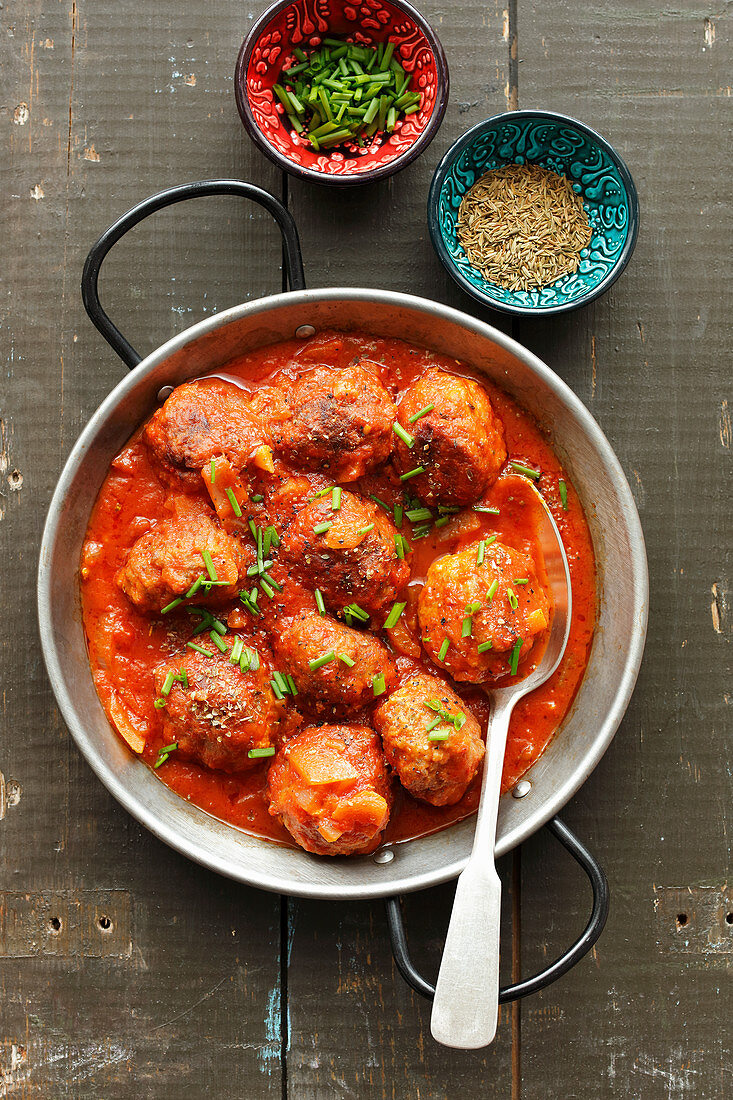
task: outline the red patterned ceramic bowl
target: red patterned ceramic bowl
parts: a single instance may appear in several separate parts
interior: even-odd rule
[[[268,157],[285,170],[301,178],[316,182],[337,185],[365,183],[391,175],[416,159],[428,145],[440,126],[448,99],[449,80],[447,64],[441,44],[425,19],[410,4],[395,0],[278,0],[257,20],[241,47],[235,73],[235,90],[238,109],[249,135]],[[303,49],[320,45],[323,36],[335,36],[369,46],[388,40],[395,43],[394,55],[406,71],[413,74],[412,87],[421,92],[419,111],[399,121],[393,134],[375,136],[369,145],[353,153],[337,148],[328,152],[316,152],[303,137],[291,131],[287,118],[272,90],[282,69],[295,65],[294,46]]]

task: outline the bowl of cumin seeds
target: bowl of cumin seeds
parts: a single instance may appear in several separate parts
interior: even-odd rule
[[[442,263],[462,289],[484,304],[514,315],[556,314],[573,310],[597,298],[615,282],[631,259],[638,233],[639,209],[637,190],[625,161],[603,137],[577,120],[550,111],[524,110],[500,114],[473,127],[448,150],[434,173],[428,200],[428,223],[432,242]]]

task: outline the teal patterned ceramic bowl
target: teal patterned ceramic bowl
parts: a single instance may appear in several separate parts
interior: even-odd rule
[[[638,234],[639,210],[636,188],[625,162],[604,138],[577,120],[550,111],[524,110],[500,114],[473,127],[448,150],[434,173],[428,200],[428,223],[432,242],[442,263],[461,288],[483,303],[510,314],[541,315],[565,312],[583,306],[606,291],[624,270],[633,252]],[[592,231],[590,246],[582,252],[578,272],[563,276],[551,285],[537,290],[511,291],[489,282],[470,264],[456,236],[456,220],[463,195],[485,171],[511,164],[536,163],[568,178],[582,197]]]

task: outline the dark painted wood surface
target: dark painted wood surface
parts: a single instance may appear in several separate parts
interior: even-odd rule
[[[730,129],[730,14],[725,6],[557,2],[498,5],[470,0],[422,5],[443,40],[452,70],[452,101],[437,139],[420,162],[393,179],[349,198],[285,180],[248,144],[232,101],[232,72],[240,39],[263,4],[161,2],[135,9],[103,0],[7,0],[0,11],[0,192],[2,196],[0,587],[4,627],[0,649],[0,1096],[128,1098],[150,1096],[458,1098],[464,1096],[702,1098],[731,1096],[730,1011],[731,899],[727,889],[730,808],[729,721],[730,372],[729,181],[724,149]],[[596,126],[623,151],[639,184],[643,231],[629,272],[601,302],[567,318],[512,329],[574,387],[607,432],[633,485],[648,543],[652,588],[650,635],[640,682],[619,734],[601,765],[565,812],[566,819],[604,860],[614,893],[610,923],[593,956],[547,992],[503,1013],[496,1047],[469,1055],[446,1051],[430,1041],[428,1010],[393,971],[381,904],[332,905],[280,899],[221,880],[168,851],[121,811],[83,762],[58,716],[40,660],[34,615],[34,572],[44,513],[64,459],[82,426],[124,370],[84,317],[77,286],[85,252],[99,231],[136,200],[164,185],[207,176],[239,176],[286,195],[301,228],[309,285],[373,285],[423,294],[476,312],[439,267],[426,237],[425,200],[431,172],[447,145],[474,121],[518,104],[564,109]],[[281,288],[278,235],[263,213],[213,198],[158,216],[117,250],[103,279],[104,301],[141,353],[215,309]],[[506,861],[505,970],[535,968],[582,925],[588,901],[580,876],[550,839],[539,835]],[[405,908],[415,958],[434,974],[453,892],[447,886],[410,899]]]

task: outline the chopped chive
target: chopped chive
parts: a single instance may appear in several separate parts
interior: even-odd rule
[[[371,615],[356,603],[352,603],[344,608],[344,612],[356,618],[362,622],[367,622]]]
[[[498,579],[494,579],[491,584],[487,592],[487,600],[492,601],[498,589],[499,585]]]
[[[154,699],[154,705],[155,709],[163,709],[166,705],[166,699],[162,697]]]
[[[488,640],[483,642],[478,645],[478,652],[482,654],[492,648],[492,641]]]
[[[274,679],[270,679],[270,685],[273,693],[278,700],[282,700],[285,696]]]
[[[439,652],[438,657],[440,661],[444,661],[448,651],[450,644],[450,640],[446,637],[443,642],[440,648]]]
[[[164,696],[168,696],[176,679],[176,675],[173,671],[169,671],[167,674],[161,689],[161,694]]]
[[[393,511],[395,524],[398,528],[402,528],[403,516],[403,507],[400,505],[396,505]]]
[[[485,540],[485,544],[488,549],[491,545],[497,541],[498,535],[494,534],[495,535],[488,536]]]
[[[472,636],[472,620],[470,615],[466,615],[463,620],[462,624],[462,628],[461,637],[464,638]]]
[[[226,625],[217,619],[212,616],[209,624],[216,633],[220,635],[226,635]]]
[[[326,614],[326,610],[324,601],[323,596],[320,590],[316,588],[314,593],[316,605],[320,615],[323,616]]]
[[[298,695],[298,690],[293,678],[289,673],[287,676],[287,681],[290,693],[294,697]]]
[[[235,516],[238,518],[242,516],[242,510],[232,489],[228,487],[225,491]]]
[[[459,513],[461,509],[457,506],[452,506],[438,505],[438,511],[442,514],[454,514]]]
[[[414,539],[418,539],[426,537],[430,534],[431,526],[427,524],[415,528],[412,533]]]
[[[327,487],[316,492],[313,496],[309,498],[309,502],[312,502],[316,500],[324,497],[328,494],[332,492],[332,487]]]
[[[440,528],[446,525],[449,521],[451,517],[449,516],[443,516],[435,521],[435,527]]]
[[[216,469],[215,459],[212,456],[210,464],[210,481],[212,485],[215,483]]]
[[[267,582],[268,585],[273,589],[279,592],[282,592],[283,586],[267,574],[263,574],[261,579]]]
[[[481,540],[478,547],[477,554],[477,566],[481,566],[483,564],[484,560],[486,545],[485,540]]]
[[[432,719],[426,728],[426,732],[430,733],[434,729],[443,722],[443,718],[439,715]]]
[[[558,482],[559,492],[562,507],[564,511],[568,511],[568,505],[567,486],[565,480],[561,478]]]
[[[516,595],[511,587],[507,587],[507,595],[510,606],[515,611],[518,607],[518,600]]]
[[[200,588],[204,581],[204,576],[202,573],[194,582],[185,595],[185,598],[188,599],[192,598]]]
[[[434,404],[430,404],[408,418],[408,423],[412,424],[421,418],[434,410],[435,406]]]
[[[312,673],[318,670],[335,659],[335,651],[332,649],[323,654],[319,657],[309,661],[309,668]]]
[[[200,553],[206,567],[209,578],[213,581],[217,581],[218,578],[211,554],[208,549],[200,550]]]
[[[354,667],[355,661],[351,657],[346,654],[338,654],[338,660],[345,664],[348,667]]]
[[[341,501],[342,491],[341,487],[336,486],[332,491],[332,511],[339,511],[341,507]]]
[[[254,503],[258,503],[263,502],[264,498],[262,494],[254,494],[250,496],[250,500]]]
[[[450,736],[449,732],[441,732],[437,733],[433,732],[428,735],[428,740],[435,742],[441,742],[447,740]]]
[[[371,493],[368,498],[375,502],[380,506],[388,513],[392,513],[392,508],[382,500],[376,496]]]
[[[257,541],[257,533],[258,529],[253,519],[249,517],[247,521],[251,533],[254,540]]]
[[[425,507],[421,507],[407,510],[405,514],[408,519],[413,523],[433,519],[433,515],[430,509]]]
[[[239,663],[244,645],[243,638],[237,637],[234,642],[230,655],[230,660],[234,665]]]
[[[323,534],[329,530],[332,525],[332,521],[325,521],[313,527],[314,534],[319,535]]]
[[[406,602],[395,602],[384,624],[384,629],[388,630],[393,628],[398,621],[407,605]]]
[[[273,528],[269,526],[264,530],[262,544],[262,552],[264,559],[268,558],[272,540],[272,534]]]
[[[403,539],[401,534],[397,533],[394,537],[394,541],[396,553],[399,560],[404,560],[405,556],[405,552],[403,544]]]
[[[523,642],[522,638],[518,638],[512,651],[510,662],[510,671],[511,675],[516,675],[517,671],[520,651],[522,647]]]
[[[226,645],[220,636],[215,630],[210,630],[209,636],[212,641],[219,650],[220,652],[225,653],[228,651]]]
[[[280,547],[280,538],[278,532],[274,526],[270,526],[267,530],[271,532],[271,545],[276,549]]]
[[[399,480],[404,481],[408,480],[425,472],[425,467],[421,465],[401,475]]]
[[[528,585],[528,578],[522,578],[516,579],[516,577],[513,581],[513,585]]]
[[[273,599],[275,590],[270,584],[269,585],[263,576],[260,580],[260,585],[268,597],[269,599]]]
[[[161,610],[161,614],[166,614],[178,606],[183,602],[183,598],[176,598],[163,608]]]
[[[535,480],[539,478],[541,471],[533,468],[523,463],[512,460],[510,463],[510,467],[516,472]]]
[[[214,653],[209,650],[190,641],[186,643],[188,648],[205,656],[210,658],[214,658]]]
[[[500,512],[499,508],[477,504],[473,506],[473,510],[480,513],[491,514],[497,515],[501,513]]]
[[[270,747],[255,748],[248,750],[248,758],[253,759],[268,758],[275,755],[275,747],[269,746]]]
[[[282,693],[287,695],[289,692],[289,686],[286,678],[280,672],[276,671],[273,674],[273,679]]]
[[[414,437],[409,434],[398,421],[393,424],[393,431],[405,444],[408,448],[412,449],[414,445],[415,441]]]
[[[189,685],[186,669],[182,668],[179,670],[179,674],[176,678],[182,685],[186,689],[188,689]]]
[[[362,528],[357,531],[357,535],[362,535],[366,534],[372,530],[373,530],[375,526],[374,521],[368,525]]]
[[[386,683],[384,674],[380,672],[372,678],[373,695],[376,697],[386,692]]]

